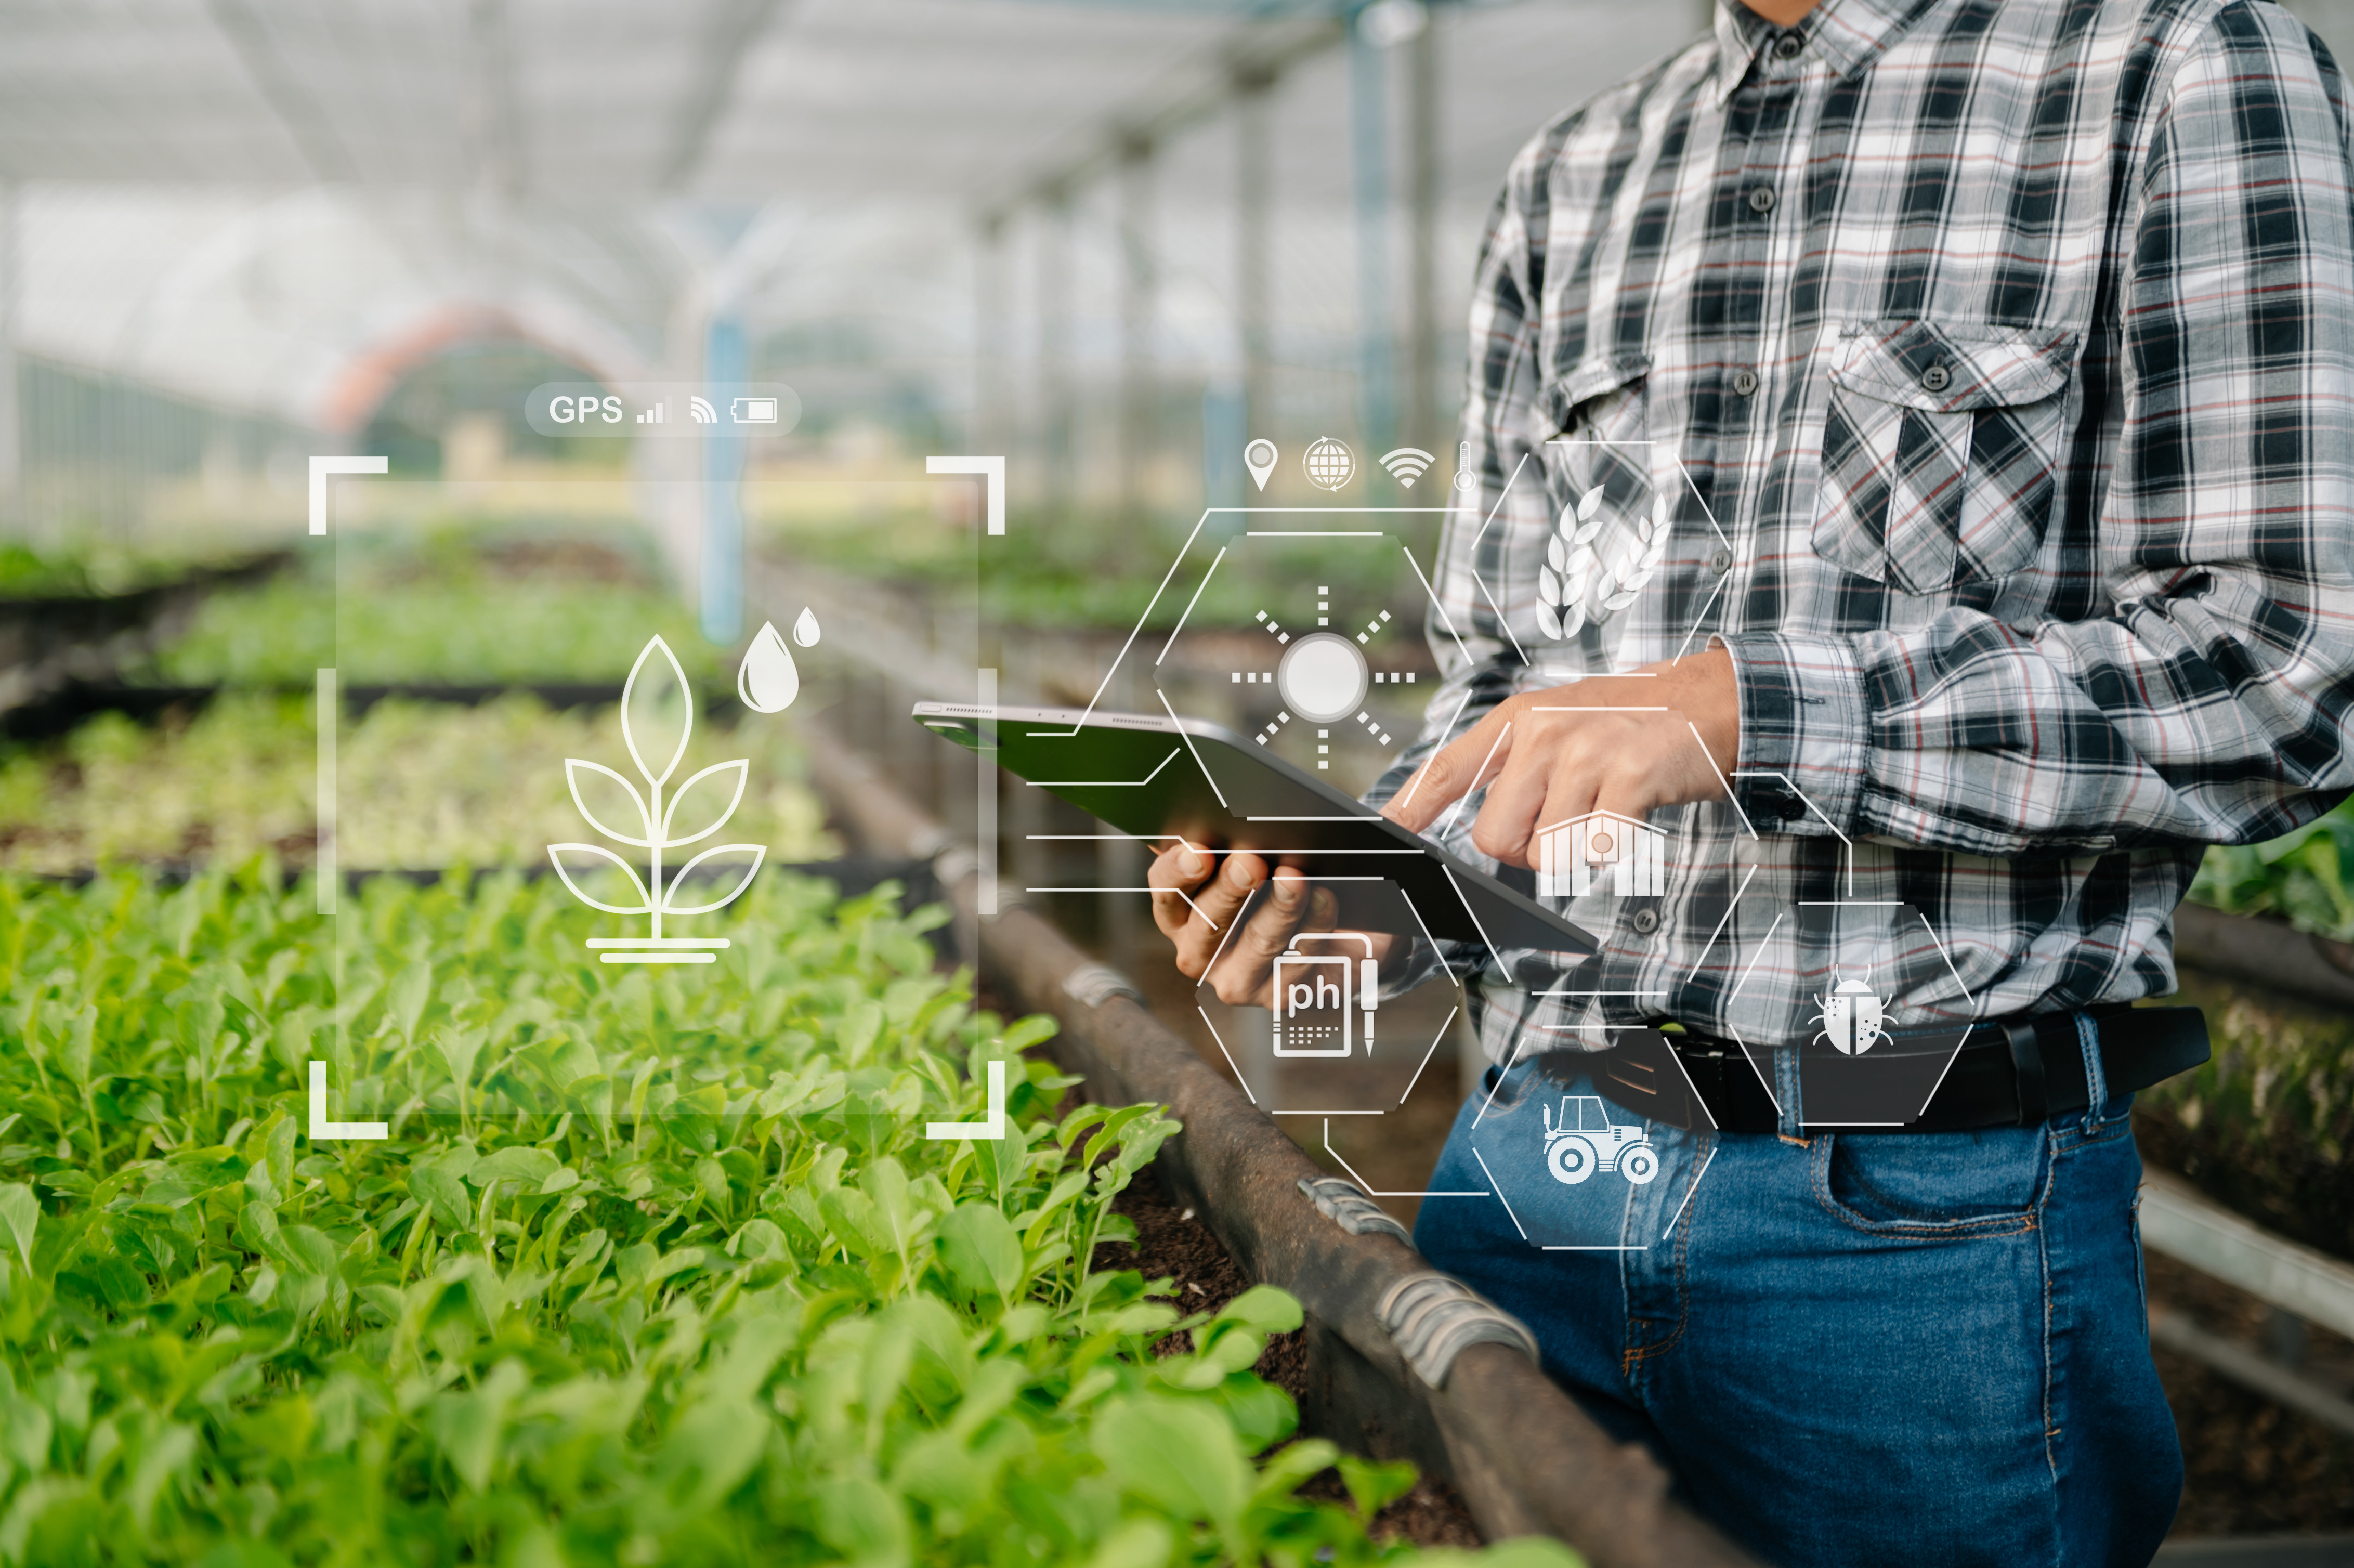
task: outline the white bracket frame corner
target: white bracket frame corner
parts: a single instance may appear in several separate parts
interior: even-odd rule
[[[327,1115],[327,1063],[317,1059],[308,1061],[308,1087],[309,1137],[314,1141],[325,1139],[383,1140],[389,1138],[388,1124],[382,1122],[345,1122],[329,1120]]]
[[[951,1140],[966,1138],[994,1140],[1003,1138],[1006,1128],[1005,1098],[1005,1063],[1001,1059],[986,1063],[989,1119],[980,1122],[928,1122],[925,1136],[929,1140]]]
[[[383,475],[388,473],[388,459],[384,456],[313,456],[309,459],[308,531],[311,535],[324,535],[327,531],[327,478],[338,474]]]
[[[1005,459],[1002,456],[957,455],[944,456],[935,455],[927,457],[927,472],[930,474],[971,474],[983,476],[986,504],[986,534],[994,536],[1003,535],[1005,532],[1004,493],[1005,488]]]

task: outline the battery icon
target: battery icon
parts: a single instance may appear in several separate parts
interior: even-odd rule
[[[731,406],[732,418],[738,423],[761,423],[773,424],[779,422],[779,399],[772,397],[743,397],[733,399]]]

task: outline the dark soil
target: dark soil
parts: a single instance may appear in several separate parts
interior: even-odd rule
[[[2137,1103],[2134,1116],[2135,1138],[2146,1162],[2180,1176],[2215,1201],[2277,1234],[2346,1261],[2354,1262],[2354,1160],[2334,1160],[2315,1148],[2283,1117],[2258,1131],[2211,1120],[2190,1128],[2169,1105]]]
[[[1214,1235],[1187,1210],[1169,1201],[1153,1170],[1147,1168],[1114,1205],[1138,1226],[1136,1244],[1108,1243],[1098,1248],[1097,1266],[1139,1268],[1149,1280],[1167,1277],[1176,1281],[1172,1304],[1187,1314],[1221,1308],[1251,1285]],[[1407,1494],[1382,1510],[1371,1524],[1376,1539],[1402,1537],[1418,1545],[1477,1547],[1481,1542],[1468,1509],[1453,1487],[1439,1478],[1424,1475]],[[1305,1396],[1308,1366],[1304,1330],[1272,1336],[1254,1370],[1299,1400]],[[1302,1496],[1347,1504],[1348,1495],[1337,1470],[1326,1470],[1301,1487]],[[1162,1354],[1190,1351],[1191,1334],[1178,1333],[1163,1342]]]
[[[2152,1349],[2173,1412],[2186,1465],[2186,1488],[2172,1533],[2186,1537],[2354,1531],[2354,1437],[2349,1437],[2226,1379],[2194,1359],[2161,1347]],[[2258,1349],[2265,1345],[2269,1310],[2262,1302],[2170,1258],[2151,1252],[2145,1260],[2150,1299],[2209,1330]],[[2303,1365],[2314,1383],[2344,1393],[2354,1387],[2354,1344],[2323,1330],[2306,1328]]]

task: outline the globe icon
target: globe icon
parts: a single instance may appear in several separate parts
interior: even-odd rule
[[[1323,437],[1317,440],[1307,449],[1304,463],[1307,475],[1313,484],[1329,491],[1337,491],[1352,477],[1354,469],[1352,453],[1345,444],[1334,438]]]

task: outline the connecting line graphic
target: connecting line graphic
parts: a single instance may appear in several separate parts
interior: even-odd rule
[[[1023,780],[1032,788],[1087,788],[1141,787],[1149,783],[1180,753],[1173,748],[1155,768],[1141,780]]]
[[[1414,917],[1425,941],[1429,943],[1434,954],[1441,956],[1440,969],[1456,987],[1459,996],[1466,994],[1462,980],[1443,959],[1444,950],[1430,932],[1426,923],[1406,890],[1401,885],[1398,889],[1399,896]]]
[[[1444,1037],[1460,1011],[1459,1004],[1452,1009],[1436,1033],[1430,1045],[1397,1103],[1402,1107],[1410,1096],[1422,1072],[1435,1054],[1437,1045]]]
[[[1330,1139],[1330,1126],[1327,1120],[1323,1125],[1323,1146],[1326,1152],[1372,1197],[1467,1197],[1497,1196],[1500,1199],[1500,1194],[1477,1191],[1384,1191],[1375,1189],[1332,1149]]]
[[[1222,808],[1232,810],[1216,781],[1202,760],[1189,733],[1185,731],[1170,704],[1166,694],[1156,686],[1155,691],[1173,724],[1177,725],[1180,737],[1205,779],[1209,783]]]
[[[1759,868],[1757,864],[1753,863],[1737,889],[1725,912],[1712,931],[1709,942],[1704,946],[1685,982],[1689,984],[1695,979],[1716,942],[1723,934],[1734,912]]]
[[[1497,617],[1497,623],[1511,644],[1516,654],[1524,667],[1532,662],[1511,629],[1510,622],[1482,575],[1474,572],[1474,578]]]
[[[1472,661],[1460,635],[1436,593],[1428,577],[1412,554],[1411,550],[1402,545],[1401,548],[1431,601],[1433,607],[1468,666]]]
[[[1524,1242],[1531,1242],[1528,1233],[1519,1221],[1508,1200],[1503,1197],[1501,1184],[1497,1181],[1478,1149],[1474,1147],[1471,1151],[1490,1182],[1496,1198],[1504,1207]]]
[[[1700,506],[1704,518],[1723,546],[1732,549],[1732,543],[1724,534],[1704,495],[1684,468],[1680,457],[1670,457],[1676,465],[1679,476],[1682,478]],[[1662,443],[1657,440],[1598,440],[1588,438],[1555,438],[1543,444],[1549,445],[1606,447],[1619,446],[1631,447],[1635,446],[1652,447]]]
[[[1032,732],[1032,738],[1076,736],[1079,734],[1128,652],[1141,631],[1152,610],[1205,524],[1211,513],[1205,511],[1173,559],[1171,566],[1122,647],[1112,662],[1078,722],[1068,731]]]
[[[1027,893],[1143,893],[1150,895],[1172,894],[1178,896],[1214,930],[1221,928],[1181,888],[1143,885],[1090,886],[1027,886],[1023,890]]]
[[[1244,1089],[1249,1103],[1256,1107],[1257,1103],[1246,1076],[1241,1072],[1204,1009],[1197,1003],[1197,1010],[1237,1081]]]
[[[1692,1184],[1683,1190],[1683,1202],[1676,1206],[1676,1212],[1667,1219],[1667,1229],[1659,1233],[1659,1241],[1666,1241],[1676,1227],[1676,1220],[1683,1220],[1683,1211],[1692,1206],[1692,1193],[1700,1191],[1700,1178],[1709,1174],[1709,1167],[1716,1159],[1716,1144],[1709,1144],[1709,1153],[1700,1160],[1700,1170],[1692,1173]]]
[[[1946,949],[1925,915],[1915,908],[1914,913],[1964,995],[1972,999],[1969,1029],[1977,1028],[1984,1011],[1986,993],[1974,993],[1962,980]],[[1915,1120],[1926,1111],[1960,1054],[1958,1048],[1949,1057],[1937,1080],[1910,1119]]]
[[[1459,884],[1453,875],[1452,869],[1442,864],[1441,870],[1462,904],[1468,916],[1479,935],[1483,945],[1487,948],[1490,959],[1500,972],[1508,972],[1498,950],[1485,930],[1468,897],[1462,894]]]
[[[1516,1065],[1528,1037],[1528,1032],[1521,1031],[1514,1043],[1513,1050],[1499,1072],[1495,1085],[1490,1087],[1479,1112],[1475,1115],[1474,1128],[1478,1127],[1492,1106],[1503,1081]]]
[[[1512,488],[1532,455],[1525,451],[1500,491],[1497,502],[1489,513],[1479,532],[1471,541],[1474,552],[1501,510]]]
[[[1692,627],[1680,645],[1673,658],[1680,661],[1688,650],[1693,638],[1697,636],[1718,596],[1723,590],[1726,577],[1721,575],[1694,619]]]
[[[1496,738],[1469,785],[1431,830],[1434,834],[1443,833],[1471,796],[1479,789],[1486,781],[1487,769],[1512,728],[1512,721],[1507,721]]]
[[[1736,769],[1731,777],[1753,777],[1772,779],[1779,781],[1787,788],[1839,838],[1844,848],[1847,890],[1851,898],[1854,891],[1854,847],[1852,842],[1811,800],[1787,774],[1778,770]]]
[[[1699,733],[1696,725],[1688,720],[1688,726],[1702,752],[1724,789],[1728,800],[1753,840],[1756,840],[1760,837],[1737,799],[1729,780],[1715,761]]]
[[[1440,750],[1456,738],[1455,730],[1474,693],[1468,685],[1458,708],[1440,733],[1448,739],[1440,744],[1410,778],[1405,794],[1398,803],[1403,807],[1410,803]]]
[[[1208,582],[1227,552],[1227,546],[1222,546],[1214,559],[1165,643],[1161,654],[1155,659],[1155,668],[1159,667],[1173,646],[1175,640],[1182,632],[1187,620],[1207,586]]]

